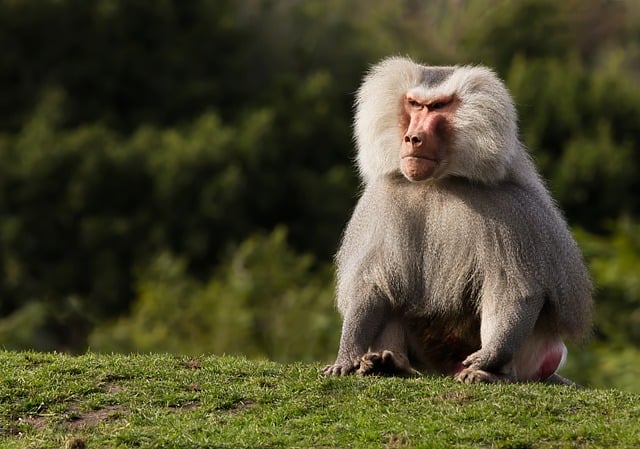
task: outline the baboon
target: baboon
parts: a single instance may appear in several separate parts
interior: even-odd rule
[[[326,375],[369,374],[409,375],[415,372],[448,374],[463,382],[528,381],[572,383],[555,373],[567,354],[563,338],[579,340],[589,333],[593,289],[579,249],[518,136],[516,109],[506,87],[490,69],[478,66],[432,67],[418,64],[407,58],[391,57],[371,68],[357,94],[355,120],[357,163],[364,189],[345,231],[337,257],[337,306],[344,320],[337,360],[323,369]]]

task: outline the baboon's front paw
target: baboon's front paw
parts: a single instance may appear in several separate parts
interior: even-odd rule
[[[504,376],[500,376],[480,369],[472,368],[465,368],[456,375],[455,378],[458,381],[469,384],[474,383],[493,383],[508,380]]]
[[[387,350],[380,352],[369,352],[362,356],[357,374],[362,375],[370,375],[374,374],[389,375],[399,375],[403,376],[412,374],[412,369],[406,355]]]
[[[337,363],[330,365],[325,366],[322,370],[322,374],[329,376],[342,376],[350,374],[355,371],[359,368],[360,362],[348,363]]]
[[[366,375],[373,374],[379,371],[383,363],[382,353],[374,352],[369,352],[362,356],[360,362],[360,366],[356,374],[362,375]]]

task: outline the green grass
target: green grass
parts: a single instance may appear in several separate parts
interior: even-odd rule
[[[319,375],[320,365],[300,364],[286,365],[240,358],[207,356],[195,359],[168,355],[107,355],[89,354],[77,357],[59,354],[26,352],[0,352],[0,448],[163,448],[360,447],[401,448],[405,447],[446,448],[587,448],[640,447],[640,395],[611,390],[574,389],[565,387],[535,384],[464,385],[447,378],[427,377],[409,379],[361,377],[327,378]]]

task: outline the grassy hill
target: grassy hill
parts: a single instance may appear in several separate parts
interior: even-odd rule
[[[401,448],[408,447],[443,448],[583,448],[640,447],[640,395],[611,390],[578,389],[537,384],[463,385],[441,377],[399,378],[327,378],[319,375],[319,365],[301,363],[286,365],[263,361],[250,361],[242,358],[205,356],[196,359],[167,355],[108,355],[88,354],[76,357],[56,353],[0,352],[0,448],[178,448],[359,447]]]

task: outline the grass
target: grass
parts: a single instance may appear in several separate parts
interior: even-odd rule
[[[250,361],[242,358],[205,356],[196,359],[169,355],[100,355],[91,353],[76,357],[56,353],[0,352],[0,448],[269,448],[273,447],[460,448],[587,448],[640,447],[640,395],[612,390],[575,389],[566,387],[535,384],[464,385],[442,377],[398,378],[327,378],[319,375],[320,365],[298,363],[286,365],[263,361]]]

